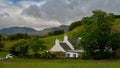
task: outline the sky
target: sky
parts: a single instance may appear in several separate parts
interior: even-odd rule
[[[92,14],[92,10],[99,9],[97,10],[102,10],[109,13],[120,14],[120,0],[0,0],[0,28],[4,28],[16,26],[25,27],[29,27],[33,28],[37,30],[41,30],[45,28],[56,27],[62,25],[69,25],[74,21],[80,20],[82,17],[91,15]]]

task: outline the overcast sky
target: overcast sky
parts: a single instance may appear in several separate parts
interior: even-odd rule
[[[0,0],[0,28],[12,27],[13,26],[30,27],[34,28],[38,30],[40,30],[47,27],[54,27],[62,25],[68,25],[73,21],[80,20],[83,16],[87,16],[91,15],[92,10],[98,9],[101,10],[108,12],[111,12],[116,14],[120,14],[120,0]]]

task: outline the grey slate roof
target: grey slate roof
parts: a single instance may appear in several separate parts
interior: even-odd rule
[[[65,51],[68,50],[73,50],[65,43],[60,43],[60,45]]]
[[[73,46],[79,43],[81,41],[77,40],[68,39],[68,40]]]

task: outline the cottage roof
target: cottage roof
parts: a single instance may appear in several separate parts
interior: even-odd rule
[[[67,50],[71,50],[71,48],[65,43],[60,43],[60,46],[66,51]]]
[[[73,46],[79,43],[81,41],[77,40],[69,39],[68,40]]]

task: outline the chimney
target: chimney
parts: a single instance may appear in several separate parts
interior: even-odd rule
[[[64,36],[64,41],[68,41],[68,37],[66,33]]]
[[[55,43],[55,45],[57,45],[61,42],[58,41],[60,40],[56,38]]]

